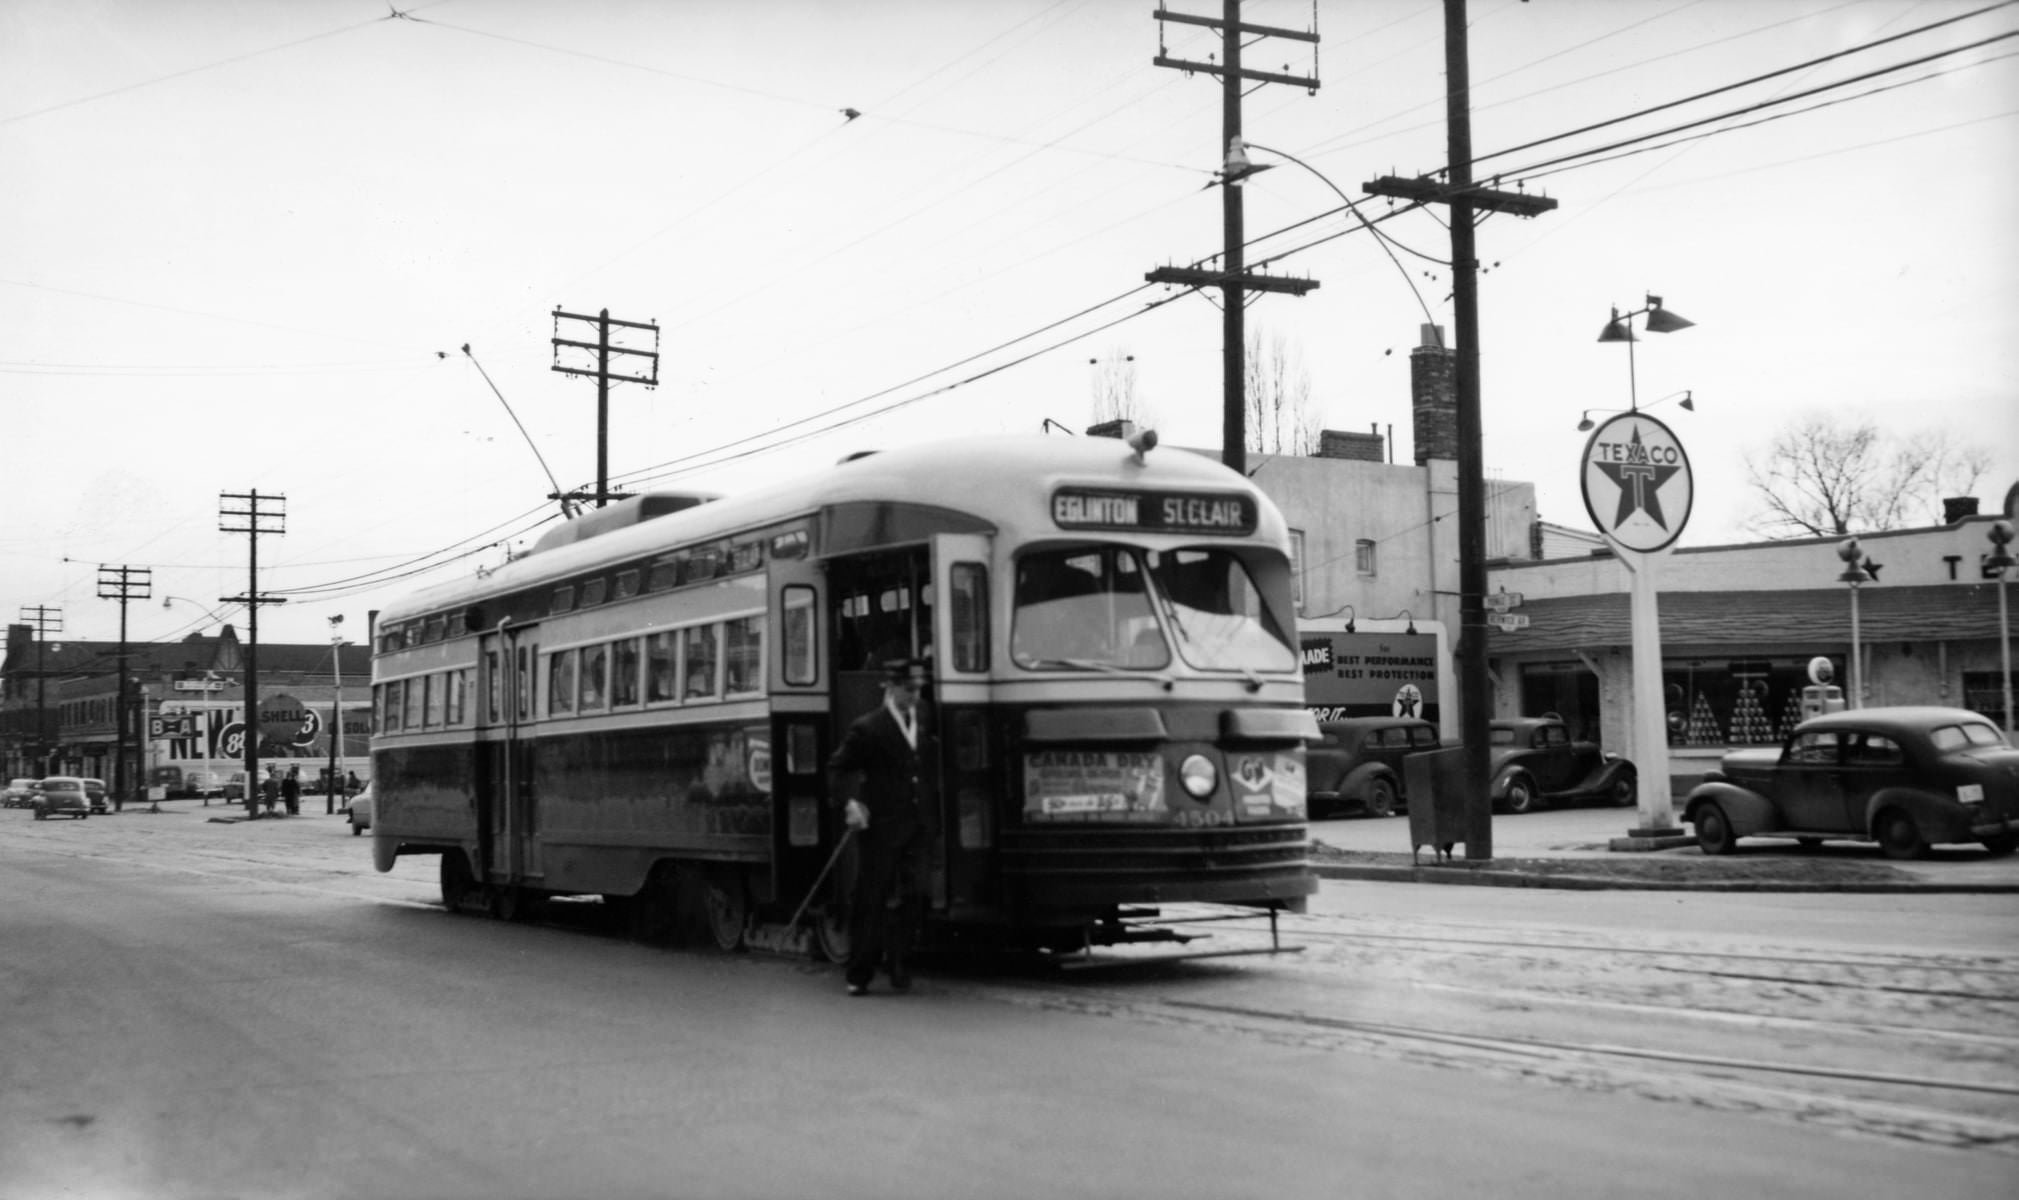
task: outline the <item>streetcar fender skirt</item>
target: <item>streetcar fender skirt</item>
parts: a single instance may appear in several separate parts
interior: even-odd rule
[[[1152,966],[1175,962],[1205,959],[1302,953],[1306,947],[1299,945],[1280,945],[1282,946],[1216,950],[1187,951],[1149,955],[1103,955],[1077,954],[1056,959],[1055,964],[1063,970],[1074,972],[1092,970]]]

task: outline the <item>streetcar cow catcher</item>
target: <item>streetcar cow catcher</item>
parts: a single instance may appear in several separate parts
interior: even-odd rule
[[[650,941],[691,933],[727,950],[805,921],[820,954],[845,955],[849,861],[825,763],[848,721],[879,703],[880,665],[896,657],[929,663],[928,720],[938,750],[931,790],[938,817],[927,918],[928,942],[1061,950],[1173,936],[1154,919],[1161,904],[1207,901],[1269,911],[1300,908],[1316,887],[1305,820],[1305,746],[1318,732],[1305,705],[1285,525],[1274,505],[1236,472],[1143,434],[1131,439],[976,438],[857,456],[812,476],[733,499],[647,493],[555,528],[528,553],[484,576],[423,591],[382,612],[374,632],[374,861],[384,871],[403,855],[437,855],[444,904],[514,918],[557,896],[601,896]]]

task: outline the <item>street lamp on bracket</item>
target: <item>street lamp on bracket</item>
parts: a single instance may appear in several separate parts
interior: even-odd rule
[[[1638,409],[1624,410],[1600,407],[1584,409],[1580,421],[1576,428],[1580,432],[1589,432],[1595,428],[1595,423],[1591,418],[1591,414],[1627,411],[1648,411]],[[1680,398],[1679,407],[1690,412],[1695,410],[1692,391],[1686,390],[1665,396],[1649,405],[1648,410],[1652,409],[1663,403]]]
[[[1644,318],[1643,327],[1645,332],[1668,333],[1692,327],[1695,323],[1663,307],[1662,297],[1650,293],[1646,295],[1644,307],[1622,314],[1615,305],[1611,311],[1611,318],[1596,340],[1602,343],[1624,342],[1628,345],[1631,411],[1638,411],[1636,367],[1634,361],[1633,346],[1639,339],[1634,336],[1632,322],[1636,317]]]

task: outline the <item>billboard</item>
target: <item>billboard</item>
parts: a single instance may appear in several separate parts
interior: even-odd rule
[[[1437,622],[1416,622],[1411,627],[1401,622],[1379,622],[1399,626],[1393,630],[1368,628],[1377,622],[1361,622],[1350,632],[1343,621],[1300,625],[1299,638],[1307,707],[1320,722],[1367,716],[1412,716],[1443,726],[1443,701],[1448,691],[1449,667],[1445,660],[1443,627]]]

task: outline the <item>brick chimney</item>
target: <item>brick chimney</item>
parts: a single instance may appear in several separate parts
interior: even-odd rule
[[[1976,516],[1979,512],[1979,500],[1975,497],[1953,497],[1943,499],[1944,524],[1956,524],[1967,518]]]
[[[1325,429],[1321,430],[1317,457],[1325,459],[1343,459],[1381,463],[1385,456],[1384,440],[1379,433],[1363,433]]]
[[[1411,377],[1413,412],[1414,454],[1416,463],[1421,466],[1431,459],[1457,460],[1458,456],[1457,403],[1455,383],[1455,352],[1445,346],[1442,327],[1425,323],[1421,328],[1421,344],[1411,352]]]

